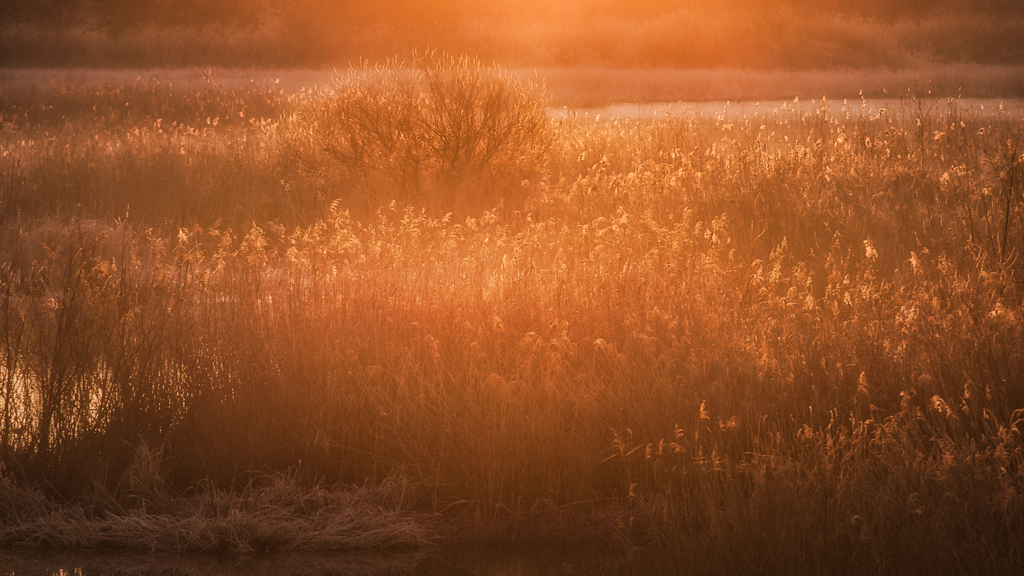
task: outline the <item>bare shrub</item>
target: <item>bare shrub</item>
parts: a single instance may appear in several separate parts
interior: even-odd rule
[[[349,190],[348,205],[374,208],[395,200],[447,210],[480,208],[494,205],[502,196],[513,202],[522,181],[536,176],[551,143],[551,130],[545,109],[544,86],[528,82],[508,72],[486,67],[476,59],[429,53],[409,65],[390,61],[387,66],[354,68],[336,78],[332,89],[325,90],[299,116],[311,144],[296,149],[303,166],[335,177]]]

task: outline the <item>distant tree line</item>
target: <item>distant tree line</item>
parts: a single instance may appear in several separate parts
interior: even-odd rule
[[[54,25],[89,26],[116,32],[135,27],[151,25],[174,27],[199,27],[213,25],[248,26],[259,24],[270,15],[269,4],[266,0],[0,0],[0,19],[9,23],[32,23]]]
[[[570,18],[655,18],[678,10],[709,11],[789,10],[838,13],[886,20],[923,17],[951,12],[990,13],[997,15],[1024,14],[1024,2],[1016,0],[862,0],[855,2],[844,0],[718,0],[712,9],[705,0],[566,0],[553,3],[548,0],[380,0],[373,2],[358,0],[0,0],[0,22],[8,24],[29,23],[56,26],[86,26],[116,33],[142,26],[175,27],[202,27],[211,26],[250,27],[272,23],[294,28],[412,22],[427,24],[441,24],[468,18],[489,18],[500,17],[563,20]]]

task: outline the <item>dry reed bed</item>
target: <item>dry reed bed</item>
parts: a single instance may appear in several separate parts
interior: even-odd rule
[[[398,472],[416,486],[398,509],[438,513],[446,536],[527,539],[524,526],[603,525],[603,532],[660,550],[693,569],[849,565],[851,570],[922,572],[952,566],[967,572],[1004,571],[1024,565],[1021,418],[1024,410],[1021,271],[1020,119],[972,113],[956,100],[937,111],[910,96],[891,110],[870,117],[854,105],[846,116],[778,110],[747,118],[680,118],[638,122],[581,120],[552,125],[553,144],[538,177],[521,183],[525,199],[504,204],[484,187],[476,192],[498,208],[452,217],[394,205],[355,215],[343,209],[353,198],[307,205],[303,222],[280,208],[256,225],[184,225],[165,232],[103,214],[103,198],[83,210],[94,218],[20,216],[8,221],[3,237],[3,443],[6,495],[22,483],[45,479],[66,498],[91,498],[73,480],[84,475],[108,486],[130,472],[135,445],[163,446],[162,477],[178,491],[205,481],[238,491],[251,474],[297,467],[306,482],[384,483]],[[173,167],[201,161],[227,168],[237,155],[265,154],[250,177],[305,194],[339,192],[344,182],[277,163],[290,119],[239,129],[211,125],[198,150],[165,159]],[[63,182],[76,159],[18,143],[18,132],[50,128],[8,124],[4,160],[23,167],[8,173],[8,200],[44,172]],[[153,158],[153,145],[142,139],[121,144],[127,152],[93,156],[93,178],[108,182],[121,157],[132,159],[140,180],[113,189],[133,202],[147,202],[148,184],[170,174]],[[194,174],[228,190],[231,173],[203,170]],[[16,505],[7,503],[4,524],[19,533]]]

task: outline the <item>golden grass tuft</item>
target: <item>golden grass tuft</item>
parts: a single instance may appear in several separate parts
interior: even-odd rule
[[[228,552],[232,553],[355,550],[427,546],[433,539],[425,517],[402,509],[402,497],[393,493],[402,490],[409,480],[395,477],[371,489],[347,486],[303,488],[297,476],[284,473],[256,477],[240,492],[224,492],[206,484],[189,496],[172,498],[162,487],[161,465],[153,451],[140,444],[134,462],[121,479],[128,487],[124,495],[100,494],[74,505],[61,505],[33,496],[3,476],[4,512],[8,519],[0,532],[0,546],[16,549],[68,549],[87,550],[122,549],[152,552]]]

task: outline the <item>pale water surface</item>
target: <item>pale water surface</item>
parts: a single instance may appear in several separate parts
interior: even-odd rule
[[[667,565],[665,560],[634,552],[601,550],[514,550],[482,547],[472,549],[395,552],[290,553],[239,555],[178,555],[134,553],[52,553],[30,552],[22,554],[0,551],[0,575],[11,576],[245,576],[256,574],[271,576],[523,576],[586,575],[628,576],[687,572],[680,567]]]
[[[733,120],[769,114],[809,114],[824,108],[832,116],[876,116],[880,114],[945,114],[954,102],[962,113],[993,117],[997,115],[1019,119],[1024,118],[1024,98],[922,98],[920,102],[905,102],[898,98],[863,100],[857,97],[821,99],[799,97],[791,100],[739,101],[722,101],[626,102],[591,108],[551,107],[548,114],[556,118],[647,119],[689,115]],[[0,69],[0,88],[34,88],[41,91],[54,87],[86,88],[137,82],[187,87],[206,86],[237,89],[249,86],[263,87],[286,94],[332,86],[337,76],[348,68],[342,66],[340,70],[326,69],[313,70],[307,69],[253,71],[213,68],[110,70],[84,69]],[[523,77],[544,79],[546,74],[574,74],[573,70],[519,71]],[[743,71],[731,71],[735,75],[743,77]],[[681,69],[680,74],[697,73]]]
[[[731,121],[769,117],[798,119],[809,114],[817,114],[823,111],[829,116],[840,120],[849,119],[888,117],[897,120],[926,115],[933,118],[941,118],[954,111],[963,118],[984,119],[1024,119],[1024,99],[1017,98],[995,99],[968,99],[932,98],[922,100],[876,99],[807,99],[731,102],[727,101],[693,102],[620,103],[594,108],[550,108],[549,113],[555,119],[626,120],[645,120],[695,117],[701,119]]]

